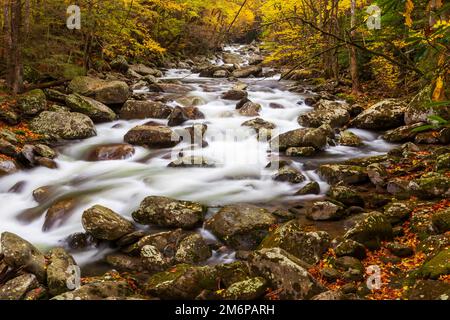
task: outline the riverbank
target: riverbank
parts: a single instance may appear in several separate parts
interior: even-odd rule
[[[121,61],[113,63],[116,73],[97,74],[76,78],[65,86],[25,94],[16,99],[2,97],[2,180],[1,199],[4,204],[0,297],[8,299],[105,299],[195,299],[440,299],[449,293],[449,189],[449,128],[438,127],[422,132],[411,131],[429,122],[427,116],[437,111],[396,99],[383,100],[365,105],[345,101],[338,87],[305,73],[297,82],[278,82],[277,71],[261,66],[262,56],[256,46],[231,46],[212,62],[206,58],[178,63],[179,68],[162,71]],[[81,279],[81,287],[73,291],[66,287],[76,264],[85,265],[102,260],[101,270],[109,270],[105,275],[96,274],[97,267],[86,267],[85,274],[92,275]],[[382,287],[367,289],[367,268],[374,265],[379,267]],[[253,133],[233,142],[225,140],[224,131],[252,127]],[[193,141],[171,139],[184,128],[199,139]],[[279,152],[272,152],[279,160],[267,155],[276,142]],[[194,141],[204,147],[199,150],[190,148]],[[237,154],[250,163],[231,157]],[[24,239],[40,246],[39,250]],[[47,250],[57,245],[65,248]]]

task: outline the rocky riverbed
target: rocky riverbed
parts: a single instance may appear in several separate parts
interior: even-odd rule
[[[78,77],[63,86],[29,92],[16,98],[0,97],[0,198],[1,208],[0,299],[304,299],[327,300],[360,299],[448,299],[450,292],[450,128],[436,126],[424,132],[413,130],[428,123],[431,114],[447,116],[449,111],[397,99],[387,99],[363,106],[343,100],[338,84],[322,81],[312,72],[290,72],[287,80],[278,81],[283,70],[275,70],[262,65],[264,52],[254,45],[228,47],[213,57],[198,57],[159,69],[139,64],[132,65],[120,56],[112,64],[113,71],[103,74],[92,72],[87,77]],[[381,286],[370,286],[374,278]]]

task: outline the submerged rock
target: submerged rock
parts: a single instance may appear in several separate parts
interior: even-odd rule
[[[135,221],[141,224],[154,224],[165,227],[172,227],[188,229],[194,228],[196,226],[203,220],[204,215],[206,212],[206,207],[205,207],[199,203],[187,201],[178,200],[165,197],[155,196],[148,196],[141,203],[139,209],[133,212],[132,216]]]
[[[129,233],[133,232],[135,229],[132,223],[113,211],[105,207],[98,205],[96,205],[83,212],[82,219],[82,223],[85,230],[96,238],[104,240],[116,240]]]
[[[236,249],[245,250],[255,248],[267,234],[269,227],[277,222],[276,218],[268,210],[252,205],[233,205],[226,206],[219,210],[213,217],[206,221],[205,227],[210,230],[220,239],[230,246]]]
[[[37,133],[60,139],[66,139],[70,140],[75,139],[82,139],[91,137],[96,135],[95,127],[91,119],[84,114],[72,112],[56,112],[44,111],[30,122],[30,128]]]

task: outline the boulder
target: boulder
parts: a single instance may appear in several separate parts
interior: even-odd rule
[[[129,69],[129,64],[127,60],[124,56],[121,55],[117,55],[115,59],[111,61],[110,65],[112,69],[121,73],[122,73],[126,74]]]
[[[322,127],[313,129],[309,128],[303,128],[297,129],[281,134],[273,139],[272,138],[271,144],[272,148],[277,148],[281,151],[285,151],[287,149],[291,147],[312,147],[318,150],[322,149],[326,146],[328,133],[323,125]]]
[[[350,125],[362,129],[383,130],[395,128],[404,125],[404,116],[406,109],[406,104],[402,101],[394,99],[387,99],[379,102],[373,105],[361,113],[351,121]]]
[[[226,92],[221,95],[221,98],[227,100],[241,100],[247,98],[248,94],[247,91],[243,90],[238,90],[232,89]]]
[[[130,94],[128,85],[122,81],[107,81],[95,78],[84,76],[80,76],[74,78],[69,85],[69,89],[74,93],[80,94],[80,95],[92,98],[102,103],[107,105],[116,104],[123,104],[128,98]]]
[[[307,183],[307,184],[303,187],[294,194],[297,195],[304,195],[313,194],[317,195],[321,193],[319,192],[321,191],[319,183],[315,181]]]
[[[296,169],[288,166],[284,166],[279,169],[278,169],[277,173],[273,175],[273,180],[282,182],[286,182],[293,183],[293,184],[300,183],[306,180],[306,177],[300,172]]]
[[[35,275],[39,281],[44,281],[46,277],[46,260],[44,255],[35,247],[27,241],[12,233],[6,232],[1,233],[1,252],[4,256],[3,261],[10,267],[14,269],[22,268],[27,271]]]
[[[202,105],[206,103],[206,102],[203,98],[196,96],[186,96],[178,98],[175,101],[184,107],[194,107]]]
[[[449,231],[450,231],[450,208],[440,210],[434,213],[432,217],[432,221],[434,226],[439,233],[445,233]]]
[[[152,148],[168,148],[172,147],[176,145],[180,142],[180,137],[173,131],[169,128],[163,126],[141,125],[135,127],[128,131],[124,137],[124,141],[128,143],[133,145],[146,146]]]
[[[151,75],[155,77],[160,77],[163,75],[161,71],[157,70],[158,69],[151,68],[142,64],[134,64],[130,66],[130,68],[131,70],[143,76]]]
[[[327,194],[329,197],[347,206],[355,206],[364,207],[364,201],[363,199],[357,192],[350,188],[346,186],[342,185],[336,185],[331,187]]]
[[[386,245],[387,249],[393,254],[398,257],[408,257],[413,255],[414,254],[414,250],[410,246],[397,242],[391,242]]]
[[[72,112],[56,112],[44,111],[36,117],[30,122],[30,127],[34,132],[46,135],[54,138],[71,140],[88,138],[96,135],[95,127],[91,119],[84,114]]]
[[[327,164],[319,166],[318,172],[321,178],[325,180],[330,184],[336,184],[340,182],[344,184],[356,184],[363,183],[368,181],[368,177],[365,168],[358,166],[347,165],[333,164]]]
[[[120,160],[127,159],[133,156],[135,152],[135,148],[131,145],[122,143],[123,144],[114,144],[102,145],[95,147],[91,150],[89,152],[86,158],[90,161]]]
[[[236,78],[246,78],[252,76],[253,76],[257,77],[261,75],[262,71],[262,67],[260,66],[247,66],[249,67],[244,67],[240,69],[235,70],[232,72],[232,76]]]
[[[66,292],[57,296],[53,297],[52,300],[100,300],[108,298],[120,298],[124,299],[132,294],[132,290],[129,284],[125,281],[121,281],[105,280],[106,281],[88,283],[73,291]]]
[[[351,131],[345,130],[340,133],[340,136],[338,141],[340,145],[348,146],[353,147],[358,147],[362,145],[363,145],[362,139]]]
[[[177,106],[172,111],[169,117],[168,124],[168,126],[178,126],[189,120],[189,117],[187,113],[184,108]]]
[[[17,172],[19,169],[19,167],[17,163],[13,160],[5,160],[0,158],[0,177],[4,175],[11,174]]]
[[[333,101],[321,99],[318,103],[315,104],[314,111],[304,114],[303,114],[298,117],[298,121],[300,125],[308,127],[319,127],[324,124],[328,124],[332,127],[340,127],[346,124],[350,121],[350,115],[346,108],[340,103]]]
[[[355,241],[350,239],[346,239],[339,243],[334,250],[335,253],[337,257],[341,257],[346,256],[354,257],[358,259],[364,259],[366,256],[366,251],[365,246]]]
[[[186,157],[181,157],[173,161],[168,164],[168,167],[176,167],[180,168],[195,167],[208,168],[215,167],[215,165],[214,161],[205,157],[201,156],[184,156]]]
[[[265,129],[270,130],[275,128],[277,126],[276,125],[270,122],[266,121],[261,118],[256,118],[254,119],[248,120],[242,123],[241,126],[249,127],[253,129],[258,133],[261,129]]]
[[[310,264],[315,264],[319,262],[323,255],[329,248],[331,239],[328,233],[323,231],[305,231],[297,220],[292,220],[277,227],[276,229],[266,236],[259,246],[259,249],[279,247],[303,261]]]
[[[287,156],[296,157],[309,157],[314,155],[315,153],[316,155],[316,149],[315,149],[312,147],[291,147],[286,150],[286,154]]]
[[[194,233],[184,237],[179,244],[175,254],[175,261],[178,263],[194,264],[205,261],[213,255],[211,250],[205,241],[199,234]]]
[[[221,293],[221,297],[225,300],[254,300],[259,298],[264,295],[265,291],[267,288],[267,282],[264,278],[260,277],[256,277],[234,283],[226,289]]]
[[[415,123],[417,124],[408,125],[399,127],[388,131],[383,135],[383,139],[389,142],[394,143],[401,143],[411,141],[413,141],[417,134],[418,133],[413,130],[423,125],[425,124],[423,123]]]
[[[415,204],[411,202],[407,201],[396,201],[398,202],[393,202],[389,204],[384,207],[384,215],[392,225],[394,225],[404,221],[408,219],[415,206]]]
[[[419,178],[411,181],[408,186],[408,189],[412,191],[416,196],[422,199],[431,199],[437,197],[441,198],[450,197],[450,178],[446,175],[440,173],[434,172],[430,172],[423,175]]]
[[[135,100],[128,100],[123,106],[120,111],[120,118],[125,120],[153,118],[158,119],[167,119],[171,113],[172,109],[160,102],[149,101],[147,100],[143,101]]]
[[[160,251],[155,246],[151,245],[144,245],[141,250],[140,254],[143,266],[147,271],[154,272],[159,272],[165,269],[168,265],[168,261]]]
[[[242,205],[234,205],[226,206],[221,209],[212,217],[205,222],[205,227],[210,230],[220,239],[233,248],[241,250],[246,250],[255,248],[268,233],[268,229],[278,220],[268,210],[252,205]]]
[[[422,265],[419,270],[420,274],[424,277],[433,279],[437,279],[441,276],[444,276],[450,274],[450,247],[442,250],[429,260]]]
[[[259,112],[261,111],[261,105],[256,103],[251,102],[247,102],[238,110],[239,114],[245,116],[250,117],[259,116]]]
[[[133,212],[132,216],[135,221],[141,224],[155,224],[164,227],[173,227],[178,228],[191,229],[199,225],[203,220],[204,215],[206,212],[206,207],[200,204],[195,202],[178,200],[165,197],[155,196],[148,196],[141,203],[139,209]]]
[[[382,213],[378,212],[372,212],[367,214],[364,218],[357,222],[356,225],[347,231],[344,237],[346,239],[351,239],[364,245],[368,248],[374,250],[379,248],[382,240],[388,240],[392,238],[392,227],[388,220]]]
[[[0,300],[21,300],[25,298],[26,293],[38,287],[39,283],[37,280],[35,275],[27,273],[25,273],[14,278],[8,281],[0,286]]]
[[[76,288],[69,288],[70,281],[75,279],[75,273],[76,264],[72,256],[67,253],[63,248],[54,248],[49,253],[49,264],[47,270],[47,283],[50,295],[55,296]]]
[[[104,104],[93,99],[76,94],[71,94],[66,96],[66,105],[74,112],[78,112],[84,114],[88,116],[95,122],[103,122],[112,121],[116,119],[116,115],[113,110],[112,110]]]
[[[238,54],[226,52],[225,51],[222,55],[222,60],[223,58],[224,63],[229,64],[240,64],[242,63],[242,59],[240,55]]]
[[[306,215],[309,219],[317,221],[330,220],[337,220],[341,219],[344,215],[344,208],[331,202],[327,201],[320,201],[314,203],[311,208],[307,211]]]
[[[271,287],[276,290],[280,290],[277,296],[282,300],[304,300],[309,299],[318,294],[326,290],[307,270],[308,266],[307,264],[280,248],[272,248],[268,249],[263,249],[256,251],[249,257],[249,262],[252,272],[268,280]]]
[[[435,300],[447,300],[450,295],[450,283],[442,281],[428,279],[426,280],[419,280],[414,283],[414,285],[406,290],[403,297],[408,300],[428,300],[426,301]]]
[[[133,223],[122,217],[122,216],[107,208],[99,205],[96,205],[83,212],[82,219],[82,225],[86,231],[97,239],[106,240],[116,240],[129,233],[133,232],[135,229]]]
[[[17,101],[17,107],[21,112],[23,114],[27,116],[33,116],[39,113],[45,109],[47,104],[46,96],[44,92],[40,89],[35,89],[23,94],[18,96]]]

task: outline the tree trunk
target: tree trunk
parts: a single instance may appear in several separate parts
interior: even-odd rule
[[[359,95],[360,93],[360,88],[358,71],[357,58],[357,54],[356,49],[354,46],[350,46],[350,71],[352,82],[352,94],[355,95]],[[354,29],[356,22],[356,16],[355,18],[356,12],[356,0],[352,0],[351,3],[351,37],[353,42],[355,37],[356,32]]]
[[[7,76],[6,80],[8,85],[14,94],[21,92],[23,85],[23,68],[22,63],[21,40],[21,34],[20,30],[22,19],[22,0],[9,0],[10,15],[9,34],[7,37]]]

